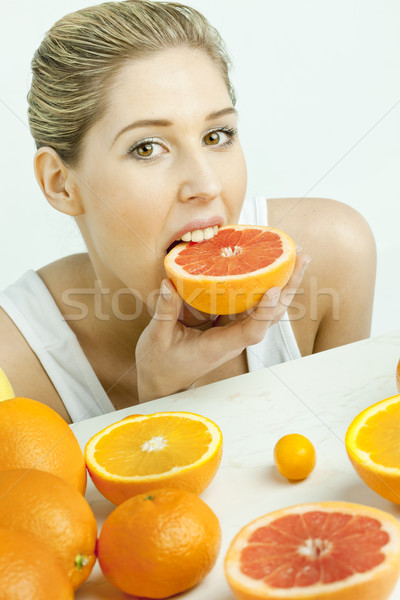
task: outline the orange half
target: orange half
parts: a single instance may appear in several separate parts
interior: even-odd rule
[[[383,497],[395,503],[400,505],[400,394],[372,405],[358,414],[348,428],[345,439],[346,449],[353,466],[358,474],[370,488]]]
[[[137,494],[146,492],[158,487],[171,487],[184,489],[199,494],[210,484],[218,469],[222,455],[222,433],[215,423],[203,416],[187,412],[160,412],[149,415],[135,415],[124,419],[102,430],[89,440],[85,449],[85,458],[88,470],[95,485],[101,493],[113,503],[118,504]]]

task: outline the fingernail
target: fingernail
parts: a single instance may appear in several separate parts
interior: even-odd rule
[[[303,249],[303,247],[296,244],[296,254],[299,254]]]
[[[307,257],[307,258],[303,266],[303,273],[309,265],[311,261],[311,257]]]
[[[165,281],[162,281],[160,292],[163,299],[167,301],[171,301],[172,299],[172,293]]]

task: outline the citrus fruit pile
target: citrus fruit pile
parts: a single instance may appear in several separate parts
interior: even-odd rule
[[[0,436],[1,442],[0,463],[0,595],[5,600],[21,600],[34,599],[71,600],[75,589],[87,579],[96,560],[95,551],[97,536],[97,525],[93,512],[83,495],[86,487],[86,469],[82,451],[70,427],[55,411],[40,402],[26,398],[12,397],[0,401]],[[1,381],[3,391],[9,389],[4,372]]]
[[[238,225],[219,227],[217,234],[213,238],[199,242],[180,243],[171,249],[165,257],[164,264],[167,275],[171,279],[180,295],[188,304],[201,311],[211,314],[234,314],[243,312],[257,305],[264,293],[270,288],[276,286],[282,288],[286,285],[293,271],[296,258],[296,247],[292,239],[284,233],[274,228],[260,226]]]
[[[314,447],[310,441],[304,436],[300,434],[287,434],[281,438],[276,444],[274,448],[274,462],[279,472],[285,477],[290,480],[301,480],[306,478],[314,469],[316,462],[316,455]]]
[[[396,395],[379,402],[367,408],[358,414],[348,427],[345,439],[346,449],[351,462],[358,474],[370,488],[383,497],[395,503],[400,504],[400,395]]]
[[[113,503],[118,504],[134,495],[164,486],[181,488],[199,494],[207,487],[216,474],[222,455],[222,434],[216,424],[203,416],[185,412],[161,412],[149,415],[133,415],[105,428],[90,439],[85,448],[85,457],[88,470],[95,485],[101,493]]]
[[[242,528],[232,542],[225,557],[225,573],[229,584],[235,596],[240,600],[268,599],[273,600],[386,600],[395,585],[400,569],[400,526],[396,518],[386,512],[370,507],[342,502],[322,502],[294,506],[273,512],[258,518]]]
[[[168,488],[160,488],[147,493],[134,496],[118,506],[108,517],[104,523],[98,540],[98,557],[101,568],[107,579],[122,591],[137,596],[149,598],[166,598],[187,590],[199,583],[213,567],[219,552],[221,540],[221,530],[217,517],[208,505],[195,494],[184,490]]]

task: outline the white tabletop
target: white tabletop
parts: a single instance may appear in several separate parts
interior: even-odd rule
[[[188,411],[204,415],[217,423],[223,433],[224,447],[222,462],[216,477],[201,497],[214,510],[220,521],[223,537],[221,551],[214,569],[197,587],[179,596],[188,600],[232,600],[233,596],[225,580],[223,569],[223,560],[229,544],[239,529],[253,519],[274,510],[299,503],[338,500],[360,503],[383,509],[400,518],[400,508],[382,498],[367,487],[353,470],[344,446],[344,437],[348,426],[357,413],[366,407],[397,393],[395,373],[400,354],[400,330],[393,333],[366,340],[171,396],[77,423],[71,425],[82,447],[93,434],[110,424],[134,413],[148,414],[159,411]],[[302,482],[290,483],[277,472],[273,463],[273,447],[282,435],[294,432],[304,434],[313,442],[317,453],[317,464],[312,474]],[[90,577],[76,593],[76,600],[127,600],[128,596],[120,592],[105,580],[97,563]],[[105,518],[115,507],[99,494],[89,479],[86,495],[98,521],[99,531]],[[400,600],[400,581],[389,599]]]

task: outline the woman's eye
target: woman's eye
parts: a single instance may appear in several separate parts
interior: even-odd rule
[[[136,144],[129,149],[128,154],[132,156],[137,160],[143,160],[156,158],[157,156],[163,154],[164,150],[160,143],[155,141],[147,140]]]
[[[153,151],[153,144],[152,144],[147,143],[142,145],[137,148],[137,152],[139,156],[147,157],[152,155]]]
[[[206,144],[209,145],[217,145],[220,141],[220,136],[219,132],[215,131],[207,133],[204,139]]]
[[[203,139],[206,145],[211,146],[225,147],[229,146],[233,143],[234,139],[237,135],[237,130],[230,128],[222,128],[220,129],[211,131],[206,134]]]

